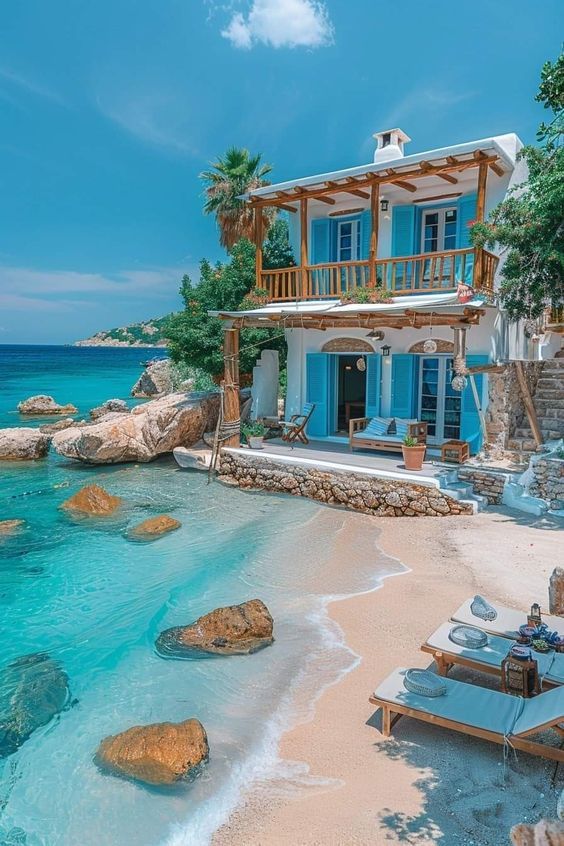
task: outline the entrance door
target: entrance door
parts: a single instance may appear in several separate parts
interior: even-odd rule
[[[445,356],[422,356],[420,372],[419,399],[419,419],[428,423],[428,439],[430,443],[439,444],[446,440],[460,439],[461,397],[461,393],[454,390],[451,386],[453,374],[453,359]]]
[[[336,365],[336,430],[339,434],[348,433],[349,419],[365,416],[366,400],[366,357],[358,354],[350,355],[338,354]]]
[[[422,217],[421,246],[422,253],[438,253],[449,252],[456,248],[458,211],[456,207],[451,208],[431,209],[423,210]],[[434,258],[425,259],[423,263],[422,288],[449,287],[452,283],[452,264],[454,260],[452,256],[444,256],[441,260]]]

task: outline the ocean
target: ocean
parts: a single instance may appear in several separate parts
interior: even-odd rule
[[[70,692],[67,707],[47,725],[36,730],[16,751],[0,760],[0,845],[13,846],[205,846],[253,781],[280,775],[277,745],[280,734],[302,715],[320,689],[356,664],[326,610],[330,598],[376,587],[382,576],[402,569],[373,550],[352,580],[328,564],[345,515],[300,498],[244,492],[208,480],[206,474],[180,470],[169,456],[149,464],[90,467],[52,455],[39,462],[0,463],[0,519],[24,519],[23,531],[0,540],[0,722],[6,707],[6,666],[24,656],[46,653],[67,676]],[[33,393],[51,393],[58,402],[77,404],[81,416],[107,398],[126,398],[150,350],[114,348],[0,347],[0,425],[22,425],[15,404]],[[210,760],[198,779],[166,791],[102,773],[92,758],[102,738],[137,724],[200,718],[209,736]],[[156,654],[153,642],[163,628],[187,623],[218,606],[237,603],[256,597],[266,602],[275,620],[275,644],[253,655],[167,661]],[[123,506],[110,518],[75,518],[59,506],[83,485],[95,482],[123,499]],[[132,543],[126,532],[132,525],[163,512],[181,521],[181,529],[152,543]],[[24,698],[30,691],[14,690],[7,693]]]

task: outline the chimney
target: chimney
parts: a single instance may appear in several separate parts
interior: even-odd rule
[[[376,133],[372,136],[376,139],[377,144],[374,156],[374,163],[388,161],[404,157],[404,144],[410,142],[411,139],[400,128],[396,128]]]

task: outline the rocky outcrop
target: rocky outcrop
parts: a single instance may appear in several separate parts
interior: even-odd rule
[[[549,582],[549,613],[552,615],[564,616],[564,569],[560,567],[556,567],[552,573]]]
[[[119,734],[105,738],[98,748],[95,759],[99,766],[109,770],[113,773],[154,785],[168,785],[173,784],[194,774],[198,767],[208,760],[209,750],[206,732],[198,719],[189,719],[179,723],[166,722],[133,727]]]
[[[72,426],[78,425],[76,421],[72,418],[69,417],[52,423],[44,424],[39,427],[39,431],[44,434],[48,435],[52,435],[56,432],[61,431]]]
[[[0,537],[11,535],[16,533],[24,527],[25,523],[24,519],[11,519],[7,520],[0,520]]]
[[[556,820],[541,820],[535,825],[522,823],[512,827],[510,834],[511,843],[515,846],[564,846],[564,823]]]
[[[108,516],[115,512],[122,502],[121,498],[110,494],[101,487],[97,485],[93,484],[84,487],[71,497],[62,503],[61,508],[70,511],[96,516]]]
[[[173,384],[171,367],[171,363],[169,359],[164,359],[148,365],[131,390],[131,396],[141,398],[147,398],[165,395],[173,392]]]
[[[56,402],[52,396],[46,395],[35,395],[19,403],[17,407],[18,412],[23,415],[36,416],[48,416],[64,414],[72,414],[77,413],[78,409],[72,404],[61,405]]]
[[[129,413],[129,408],[126,402],[120,399],[109,399],[97,407],[90,410],[90,418],[93,420],[97,420],[110,413]]]
[[[8,664],[0,674],[0,757],[6,757],[16,751],[31,735],[36,729],[49,723],[51,719],[65,707],[69,699],[68,678],[58,663],[45,653],[34,653],[17,659]]]
[[[177,520],[167,515],[159,515],[148,519],[130,529],[128,535],[135,540],[153,540],[167,533],[175,530],[181,527],[181,523]]]
[[[48,436],[42,433],[38,429],[23,427],[10,428],[0,429],[0,460],[12,461],[33,460],[44,457],[48,452],[50,440]]]
[[[157,651],[164,657],[192,657],[200,653],[231,655],[252,653],[273,643],[273,620],[265,604],[259,598],[238,605],[219,608],[199,618],[193,624],[170,628],[162,632],[157,639],[156,644]]]
[[[73,427],[54,435],[52,443],[55,450],[61,455],[93,464],[128,462],[147,462],[162,454],[170,452],[177,446],[190,446],[199,441],[204,433],[214,430],[219,409],[219,393],[189,394],[176,393],[135,407],[130,414],[114,414],[109,418],[83,428]]]

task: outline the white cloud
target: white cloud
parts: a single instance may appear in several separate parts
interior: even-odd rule
[[[3,66],[0,70],[0,83],[8,84],[14,89],[22,91],[29,95],[33,95],[45,99],[49,100],[61,106],[66,105],[65,101],[59,93],[29,78],[23,76]]]
[[[286,47],[319,47],[333,43],[333,28],[325,5],[319,0],[252,0],[251,5],[246,15],[240,12],[235,13],[226,29],[221,34],[230,41],[235,48],[248,49],[258,43],[277,48]]]

